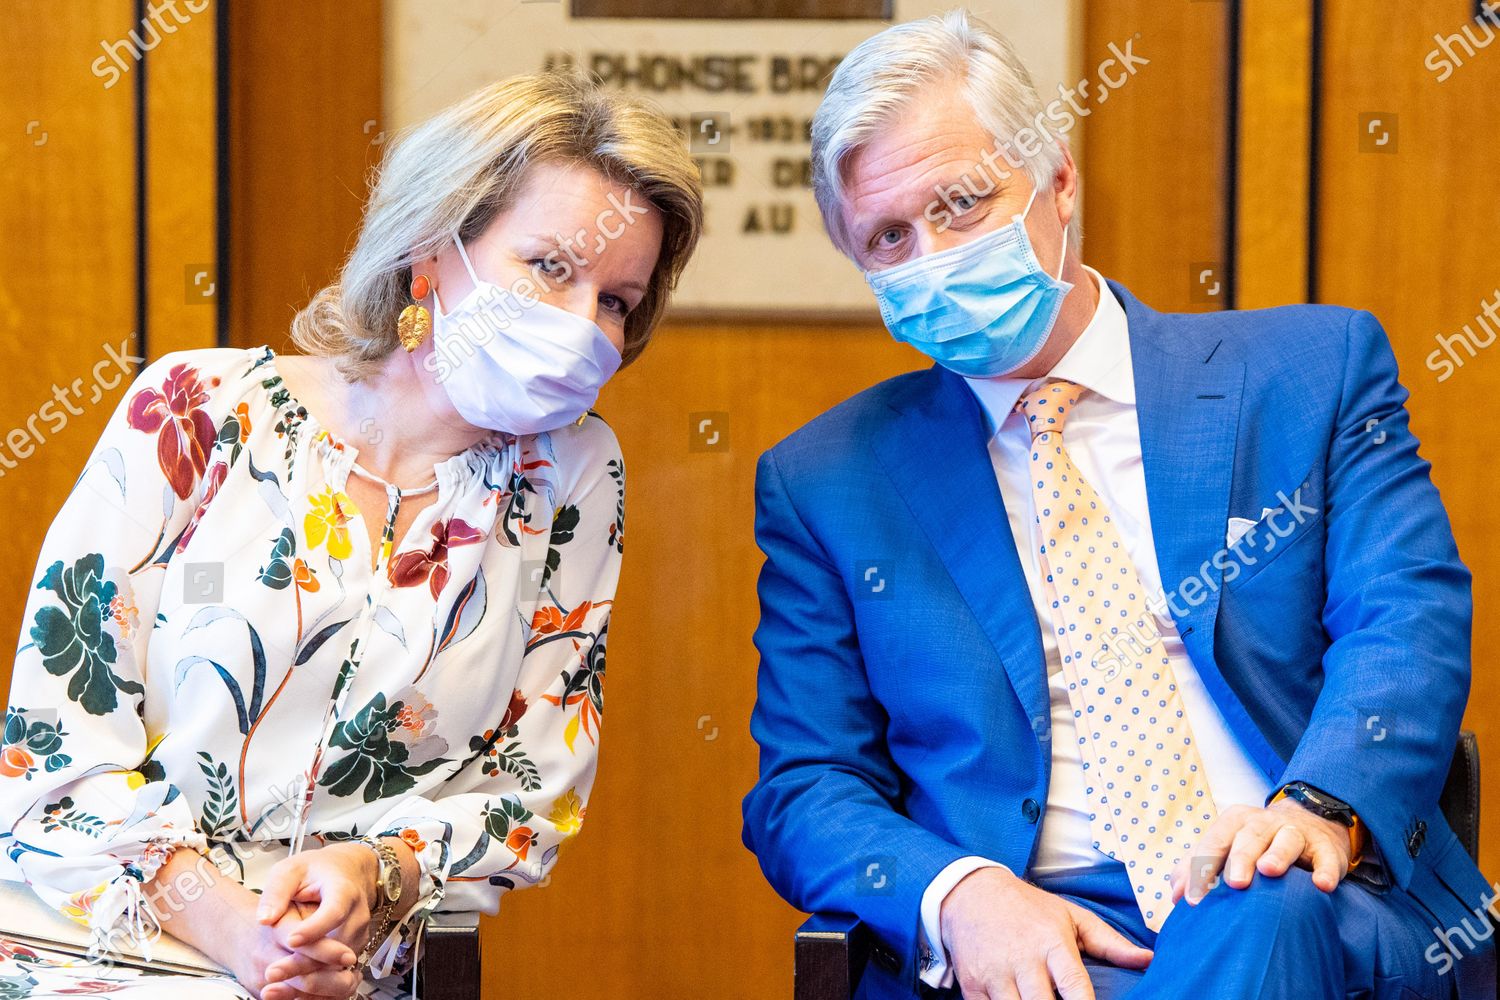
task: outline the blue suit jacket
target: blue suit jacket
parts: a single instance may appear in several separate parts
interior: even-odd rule
[[[1128,316],[1147,491],[1162,578],[1187,652],[1234,732],[1275,787],[1299,778],[1352,804],[1377,845],[1374,878],[1410,890],[1445,928],[1473,914],[1487,885],[1437,808],[1470,685],[1471,577],[1459,558],[1444,509],[1412,435],[1391,347],[1372,315],[1326,305],[1186,315],[1156,313],[1110,281]],[[875,930],[884,967],[908,993],[916,988],[919,903],[927,884],[952,860],[979,853],[1024,873],[1034,856],[1050,768],[1050,708],[1039,628],[988,454],[986,418],[963,379],[935,366],[883,382],[822,415],[762,455],[758,469],[756,531],[762,549],[759,694],[751,729],[761,748],[760,778],[744,801],[744,839],[774,887],[800,910],[852,912]],[[1493,949],[1456,964],[1466,996],[1493,996]],[[1286,508],[1226,552],[1226,526],[1231,515],[1257,521],[1266,507]]]

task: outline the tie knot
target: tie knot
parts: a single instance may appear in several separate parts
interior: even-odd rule
[[[1084,391],[1076,384],[1063,380],[1052,380],[1022,396],[1014,408],[1026,418],[1032,437],[1049,432],[1062,432],[1068,415]]]

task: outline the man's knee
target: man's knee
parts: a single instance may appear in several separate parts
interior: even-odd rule
[[[1315,932],[1324,931],[1335,933],[1337,929],[1337,915],[1333,893],[1325,892],[1312,881],[1312,872],[1294,866],[1280,877],[1266,876],[1256,871],[1249,886],[1239,890],[1222,881],[1207,893],[1193,909],[1204,911],[1201,918],[1224,929],[1247,920],[1261,926],[1261,921],[1273,919]],[[1334,892],[1358,891],[1341,884]],[[1185,902],[1178,902],[1177,907],[1186,907]]]

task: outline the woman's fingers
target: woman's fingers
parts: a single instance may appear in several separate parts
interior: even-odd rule
[[[351,884],[327,887],[316,911],[294,928],[288,938],[288,945],[299,950],[306,944],[321,938],[342,927],[354,914],[361,901],[358,893]]]
[[[332,999],[306,993],[287,983],[269,984],[262,990],[260,996],[262,1000],[330,1000]],[[352,990],[349,994],[338,995],[336,1000],[345,1000],[352,995]]]
[[[291,978],[283,983],[311,996],[336,998],[343,1000],[351,996],[357,989],[358,979],[352,970],[332,970],[326,969]]]
[[[297,952],[278,960],[266,968],[265,977],[268,982],[280,982],[326,969],[342,970],[353,965],[353,957],[347,962],[329,963],[318,960],[305,953]]]
[[[274,924],[281,918],[303,885],[305,876],[305,865],[301,858],[295,855],[276,863],[272,868],[262,891],[257,913],[257,917],[261,924]]]
[[[335,936],[327,935],[307,940],[297,946],[290,943],[291,938],[305,933],[305,924],[300,924],[294,919],[289,919],[276,929],[275,937],[278,943],[290,950],[297,956],[303,956],[320,965],[327,965],[339,967],[353,964],[357,957],[355,950]]]

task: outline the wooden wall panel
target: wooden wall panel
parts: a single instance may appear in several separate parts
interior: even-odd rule
[[[720,325],[665,327],[639,363],[614,377],[597,406],[623,442],[628,477],[625,564],[610,633],[609,684],[599,778],[582,836],[566,849],[548,889],[506,897],[497,929],[484,941],[491,957],[507,948],[531,957],[520,963],[486,961],[486,996],[541,996],[564,988],[572,1000],[659,996],[749,1000],[790,996],[792,934],[801,917],[774,894],[740,840],[740,800],[756,778],[757,749],[748,731],[758,658],[750,639],[759,616],[754,583],[762,560],[753,538],[754,470],[759,453],[827,408],[888,376],[927,365],[925,359],[875,326]]]
[[[110,0],[60,5],[44,0],[11,0],[6,9],[12,23],[25,26],[24,44],[12,44],[0,64],[0,117],[7,123],[0,145],[0,227],[5,255],[0,271],[0,363],[5,382],[0,398],[0,502],[10,528],[0,538],[0,649],[15,650],[22,625],[21,617],[42,539],[133,371],[102,370],[96,383],[93,365],[109,357],[105,344],[131,351],[135,342],[135,77],[121,71],[112,86],[91,71],[91,63],[102,54],[101,41],[122,40],[136,25],[132,0]],[[0,657],[0,682],[8,689],[12,661]]]
[[[1222,308],[1227,290],[1228,242],[1227,182],[1229,131],[1227,127],[1229,4],[1183,0],[1124,0],[1086,5],[1084,71],[1092,80],[1111,43],[1122,46],[1133,38],[1135,53],[1152,61],[1093,110],[1084,123],[1088,153],[1083,176],[1084,260],[1108,276],[1121,281],[1146,303],[1160,310],[1198,311]]]
[[[234,345],[288,347],[291,317],[334,277],[358,229],[367,190],[367,171],[377,161],[383,139],[381,119],[382,5],[379,0],[324,0],[314,3],[236,3],[229,6],[230,146],[230,257],[226,290],[231,302],[229,340]]]
[[[170,351],[215,346],[217,339],[216,193],[218,176],[216,160],[216,76],[215,25],[219,4],[210,4],[203,12],[189,15],[185,5],[177,8],[187,19],[185,24],[164,15],[162,21],[174,28],[148,56],[146,111],[147,127],[146,249],[148,264],[147,352],[153,360]]]
[[[1312,0],[1241,0],[1239,80],[1240,86],[1235,196],[1238,224],[1235,229],[1235,307],[1254,308],[1307,301],[1308,288],[1310,153],[1313,115]]]
[[[1436,40],[1469,31],[1481,41],[1485,30],[1472,19],[1473,0],[1443,0],[1383,6],[1377,18],[1365,2],[1334,0],[1325,5],[1323,104],[1321,110],[1321,187],[1318,274],[1321,300],[1369,309],[1381,320],[1393,343],[1404,383],[1410,390],[1413,423],[1455,529],[1462,557],[1475,575],[1474,678],[1466,723],[1478,733],[1485,762],[1483,868],[1492,877],[1500,873],[1500,765],[1500,537],[1495,530],[1495,476],[1485,457],[1500,423],[1500,347],[1476,345],[1500,335],[1494,316],[1480,323],[1486,301],[1500,308],[1500,221],[1494,172],[1500,160],[1500,134],[1495,127],[1495,95],[1500,89],[1500,43],[1466,56],[1461,46],[1451,46],[1464,64],[1455,66]],[[1468,326],[1475,350],[1454,341],[1451,352],[1461,361],[1445,379],[1442,361],[1429,369],[1428,359],[1444,352],[1437,338],[1464,337]],[[1445,59],[1451,70],[1441,82]]]

